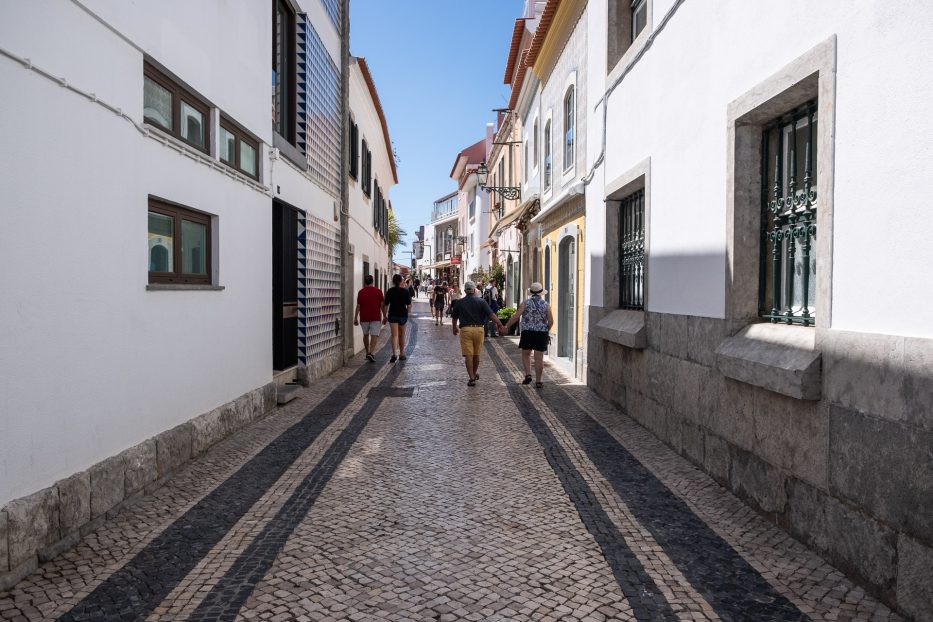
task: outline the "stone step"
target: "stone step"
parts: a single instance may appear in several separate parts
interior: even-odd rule
[[[298,393],[300,389],[300,385],[290,383],[276,388],[276,400],[278,405],[283,405],[298,397]]]

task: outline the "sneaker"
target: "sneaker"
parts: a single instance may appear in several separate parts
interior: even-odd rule
[[[366,359],[369,361],[373,362],[375,361],[375,357],[374,354],[371,353],[367,353],[366,355]]]
[[[390,363],[392,363],[396,362],[398,358],[396,354],[392,354],[389,360]]]
[[[407,356],[403,354],[399,355],[399,361],[403,361],[407,360]]]

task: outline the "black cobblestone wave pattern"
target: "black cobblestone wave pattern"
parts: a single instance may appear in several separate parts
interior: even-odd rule
[[[378,371],[378,365],[364,364],[298,422],[277,437],[226,480],[168,527],[132,559],[108,578],[58,620],[64,622],[143,621],[285,472],[291,465],[341,413]]]
[[[724,621],[766,620],[770,622],[785,622],[810,620],[796,606],[779,593],[738,553],[659,480],[597,421],[581,410],[579,405],[563,390],[553,384],[543,391],[544,398],[563,426],[569,431],[636,518],[651,534],[683,575]]]
[[[210,591],[191,616],[187,618],[188,622],[233,622],[256,586],[269,571],[292,533],[304,519],[349,451],[380,405],[385,397],[394,395],[390,388],[406,361],[400,361],[369,394],[365,403],[307,476],[301,482],[276,515],[242,553],[227,572]],[[417,332],[414,325],[409,333],[410,340],[406,348],[410,353],[416,344]],[[414,391],[402,389],[396,393],[408,395]]]
[[[636,619],[640,622],[673,621],[678,619],[658,587],[645,570],[595,496],[590,487],[574,465],[564,449],[543,420],[539,412],[526,394],[527,389],[505,380],[513,402],[540,444],[549,463],[575,507],[583,523],[600,548],[621,590],[631,607]],[[506,380],[512,376],[494,347],[488,351],[499,372]]]

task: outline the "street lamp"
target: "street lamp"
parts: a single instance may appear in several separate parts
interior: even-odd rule
[[[511,200],[520,199],[521,195],[521,187],[499,186],[486,186],[489,171],[484,160],[477,167],[474,172],[476,173],[478,179],[479,185],[483,190],[494,193],[498,193],[504,200]]]
[[[448,225],[446,230],[447,236],[459,244],[465,244],[467,239],[466,236],[454,236],[453,233],[454,231],[452,225]]]

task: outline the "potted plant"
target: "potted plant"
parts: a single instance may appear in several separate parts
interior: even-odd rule
[[[498,317],[503,323],[507,323],[510,318],[514,315],[516,311],[516,307],[504,307],[497,312]],[[518,327],[518,323],[514,323],[509,329],[508,334],[511,335],[515,335],[517,331]]]

